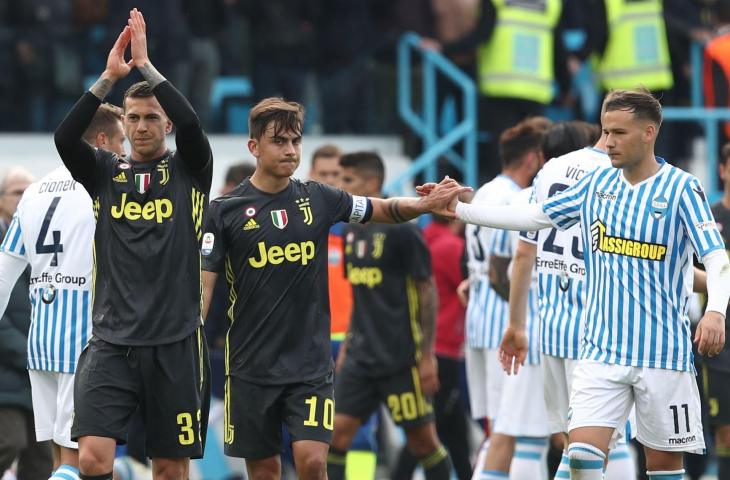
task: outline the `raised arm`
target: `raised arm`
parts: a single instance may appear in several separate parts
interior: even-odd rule
[[[116,81],[126,76],[131,71],[131,64],[124,61],[124,53],[130,41],[130,28],[126,26],[117,39],[108,56],[106,68],[100,77],[90,89],[82,96],[63,120],[56,130],[54,137],[57,150],[62,160],[74,178],[82,184],[90,193],[95,173],[95,153],[93,147],[81,138],[89,125],[97,109]]]
[[[185,97],[157,71],[150,61],[147,52],[146,27],[142,13],[135,8],[130,13],[129,26],[131,34],[131,42],[132,62],[153,90],[157,99],[176,129],[176,144],[178,154],[190,171],[198,172],[209,166],[212,159],[212,155],[209,143],[195,111]]]

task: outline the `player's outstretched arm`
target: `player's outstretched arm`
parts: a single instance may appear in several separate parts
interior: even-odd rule
[[[152,64],[148,56],[146,34],[146,25],[142,13],[135,8],[130,13],[129,23],[132,58],[131,62],[138,70],[153,90],[154,94],[176,129],[176,142],[177,150],[181,158],[191,171],[197,172],[209,166],[212,159],[212,154],[209,143],[195,111],[187,100]]]
[[[412,197],[398,197],[386,199],[370,198],[373,208],[372,221],[380,223],[401,223],[409,221],[425,213],[443,214],[448,211],[448,206],[456,202],[459,194],[472,191],[471,187],[463,187],[453,180],[449,179],[439,185],[439,189],[435,189],[429,195],[416,198]],[[453,217],[452,213],[445,216]]]
[[[528,339],[525,331],[528,299],[531,285],[532,271],[536,259],[537,249],[535,245],[524,241],[519,241],[512,266],[512,272],[509,296],[509,323],[504,333],[499,349],[501,362],[504,370],[509,374],[517,374],[520,367],[525,361],[528,351]]]
[[[95,166],[95,156],[94,149],[81,138],[83,134],[89,125],[97,109],[116,81],[126,76],[131,71],[131,63],[124,60],[125,51],[130,41],[130,27],[125,27],[117,39],[108,56],[106,68],[100,77],[89,90],[77,102],[58,127],[54,136],[56,147],[62,160],[71,173],[73,177],[89,190],[93,182]]]
[[[702,262],[705,266],[707,274],[707,283],[708,299],[706,312],[698,324],[694,341],[698,346],[698,350],[700,354],[712,357],[720,353],[725,345],[725,315],[730,297],[730,262],[724,250],[714,250],[703,257]]]
[[[4,252],[0,252],[0,318],[4,315],[8,302],[16,282],[27,266],[27,262],[22,259]]]
[[[202,271],[203,287],[203,311],[200,313],[204,322],[207,318],[207,315],[209,310],[211,299],[213,295],[214,288],[216,284],[218,276],[218,273],[204,270]]]
[[[418,299],[418,319],[421,330],[422,337],[420,346],[421,356],[419,363],[419,375],[422,389],[424,394],[428,395],[432,395],[439,389],[438,366],[433,348],[434,344],[435,326],[436,312],[438,303],[435,283],[433,277],[425,279],[417,279],[414,281]]]

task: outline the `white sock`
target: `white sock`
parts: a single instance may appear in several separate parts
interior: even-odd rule
[[[486,439],[482,444],[478,452],[473,473],[471,479],[472,480],[483,480],[481,476],[483,471],[487,453],[489,445],[489,439]]]
[[[679,470],[671,471],[647,471],[647,474],[650,480],[683,480],[685,471],[683,468]]]
[[[554,480],[561,480],[570,479],[570,474],[569,459],[566,451],[563,451],[560,464],[557,470],[555,475]]]
[[[509,473],[505,472],[498,471],[492,470],[482,470],[481,474],[479,478],[481,480],[509,480]]]
[[[514,454],[511,462],[509,480],[544,480],[547,474],[546,463],[545,465],[548,446],[547,438],[518,437],[516,441]]]
[[[590,444],[575,442],[569,445],[568,453],[571,477],[572,480],[603,480],[603,468],[605,460],[605,456],[601,450]]]
[[[636,478],[636,467],[628,445],[625,443],[618,443],[614,449],[609,452],[608,458],[608,462],[604,476],[605,480],[622,480],[632,478]]]
[[[63,464],[55,471],[51,474],[50,480],[80,480],[78,468],[69,465]]]

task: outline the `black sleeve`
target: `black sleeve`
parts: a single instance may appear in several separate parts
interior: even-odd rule
[[[470,32],[459,39],[443,46],[443,55],[452,55],[462,53],[471,53],[475,51],[479,45],[487,41],[490,37],[494,29],[496,22],[496,11],[491,0],[482,0],[480,6],[480,14],[475,28]]]
[[[399,241],[400,251],[407,271],[414,279],[423,280],[430,278],[432,274],[430,253],[420,230],[416,225],[410,223],[402,225],[400,229]]]
[[[197,115],[188,101],[173,85],[166,81],[154,87],[153,92],[176,129],[176,143],[178,155],[190,171],[196,173],[212,167],[212,154],[207,137],[204,132]]]
[[[325,204],[328,208],[330,225],[338,222],[353,223],[366,223],[372,215],[372,205],[370,201],[367,197],[354,196],[344,191],[318,182],[314,182],[321,190],[323,195]]]
[[[95,149],[82,138],[101,102],[96,96],[87,91],[83,94],[56,129],[54,139],[57,150],[63,162],[70,172],[75,180],[82,184],[92,197],[95,188],[94,181],[96,170],[96,156]]]
[[[209,206],[205,218],[205,232],[203,236],[201,251],[203,262],[203,270],[221,273],[224,269],[224,264],[228,249],[222,215],[222,202],[218,201],[213,201]]]

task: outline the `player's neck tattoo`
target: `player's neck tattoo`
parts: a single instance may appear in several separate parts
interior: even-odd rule
[[[100,78],[90,87],[89,91],[94,95],[102,102],[106,96],[111,90],[112,86],[112,82],[109,80],[104,78]]]
[[[165,77],[160,74],[151,63],[148,62],[138,68],[138,69],[145,80],[147,81],[150,86],[150,88],[154,88],[158,85],[166,80]]]
[[[401,214],[399,206],[399,200],[392,199],[389,205],[389,212],[392,219],[397,223],[402,223],[408,220]]]

